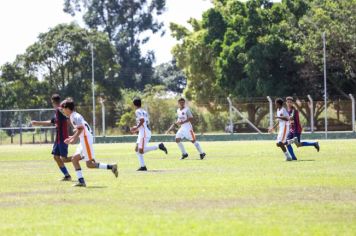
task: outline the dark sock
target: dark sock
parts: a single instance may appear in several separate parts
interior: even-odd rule
[[[107,167],[107,169],[112,169],[112,167],[113,165],[108,164]]]
[[[70,176],[68,171],[64,165],[63,167],[59,167],[61,171],[66,177],[69,176]]]

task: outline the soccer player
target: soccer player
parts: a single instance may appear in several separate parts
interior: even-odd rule
[[[287,138],[287,144],[288,142],[287,148],[292,157],[293,160],[297,160],[297,158],[294,153],[294,151],[291,145],[293,143],[295,143],[297,147],[314,146],[319,153],[320,147],[318,142],[309,142],[303,141],[305,142],[300,142],[302,130],[299,117],[299,111],[295,108],[294,104],[293,97],[287,97],[286,100],[287,107],[287,111],[290,117],[290,129]]]
[[[180,127],[176,134],[176,142],[178,146],[182,153],[182,157],[180,159],[182,160],[188,157],[188,153],[186,151],[182,142],[181,142],[183,138],[185,138],[191,141],[194,145],[198,151],[200,155],[200,159],[204,159],[206,155],[203,151],[199,143],[196,139],[196,137],[191,123],[193,120],[193,116],[190,110],[185,104],[185,99],[181,97],[178,101],[179,108],[177,110],[177,114],[178,118],[176,124],[176,125],[181,126]]]
[[[53,118],[51,120],[43,121],[36,121],[34,120],[30,122],[34,126],[50,126],[55,125],[56,131],[56,135],[54,144],[52,150],[52,155],[60,170],[64,176],[60,181],[71,181],[71,177],[64,163],[68,159],[67,154],[68,156],[68,145],[64,141],[68,136],[68,120],[66,116],[60,111],[60,96],[57,94],[53,94],[51,98],[52,106],[54,107],[55,111]]]
[[[77,174],[78,183],[72,186],[77,187],[86,187],[86,183],[82,174],[81,167],[79,161],[84,158],[86,162],[86,166],[89,168],[93,168],[106,169],[111,170],[115,177],[118,177],[118,171],[117,164],[108,164],[96,162],[95,157],[93,146],[93,140],[91,128],[81,115],[75,111],[75,105],[72,99],[68,98],[61,103],[62,110],[64,114],[70,118],[71,123],[75,130],[74,136],[69,136],[64,142],[68,144],[72,144],[76,143],[79,137],[80,143],[77,149],[76,153],[72,158],[72,162]]]
[[[136,122],[136,126],[135,126],[130,129],[131,133],[138,133],[138,135],[135,150],[137,156],[140,164],[140,168],[136,170],[139,171],[147,171],[147,168],[144,161],[144,154],[150,151],[153,151],[159,149],[166,153],[167,155],[168,151],[166,147],[165,147],[163,143],[161,143],[158,145],[148,146],[149,141],[151,137],[151,132],[149,128],[149,119],[148,114],[142,107],[141,109],[142,103],[142,102],[140,98],[136,98],[133,100],[133,104],[136,110],[135,109]]]
[[[279,125],[279,132],[277,137],[277,141],[276,145],[281,148],[281,149],[285,155],[286,159],[286,161],[291,161],[292,159],[291,155],[290,155],[285,146],[287,141],[287,136],[289,128],[289,115],[285,108],[283,106],[283,99],[279,98],[277,98],[275,102],[275,104],[277,108],[277,115],[274,117],[278,120],[275,126],[269,129],[269,132],[272,132],[277,125]]]

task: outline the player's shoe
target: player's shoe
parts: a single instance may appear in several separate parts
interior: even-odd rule
[[[73,185],[71,186],[74,187],[86,187],[86,183],[83,183],[79,182]]]
[[[71,181],[72,179],[70,175],[66,176],[65,176],[61,179],[59,180],[62,181]]]
[[[188,156],[187,152],[186,154],[182,154],[182,158],[181,156],[180,160],[186,159]]]
[[[297,161],[297,158],[296,157],[292,157],[292,161]]]
[[[160,143],[158,146],[161,151],[162,149],[162,151],[166,153],[164,154],[168,154],[168,150],[167,149],[164,145],[163,143]]]
[[[206,154],[207,153],[201,153],[200,155],[200,159],[203,160],[205,158]]]
[[[140,168],[136,170],[138,171],[147,171],[147,170],[146,166],[142,167],[140,167]]]
[[[111,170],[113,174],[114,174],[117,179],[118,175],[118,169],[117,164],[113,164],[115,165],[112,165],[112,169]]]
[[[320,151],[320,147],[318,142],[317,141],[314,145],[314,146],[316,149],[318,153]]]
[[[285,154],[285,158],[286,156],[285,160],[288,161],[292,161],[292,158],[289,153],[287,154]]]

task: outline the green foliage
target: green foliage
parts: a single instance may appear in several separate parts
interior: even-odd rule
[[[152,78],[153,74],[152,64],[154,61],[154,53],[151,51],[144,55],[141,54],[140,46],[150,40],[148,36],[143,38],[139,36],[149,32],[156,33],[161,31],[163,24],[156,19],[164,10],[165,4],[165,0],[142,0],[138,1],[132,0],[123,1],[111,0],[93,0],[89,1],[83,0],[64,0],[64,11],[72,15],[74,15],[79,12],[83,13],[83,19],[89,28],[104,31],[108,36],[110,41],[115,45],[116,51],[115,57],[121,66],[119,80],[122,81],[125,88],[139,89],[142,90],[146,84],[154,83]],[[118,69],[114,72],[118,73]]]
[[[182,93],[184,89],[186,86],[186,77],[184,73],[176,66],[176,63],[177,62],[173,61],[168,63],[164,63],[155,67],[154,79],[160,83],[161,83],[170,91],[178,93]]]

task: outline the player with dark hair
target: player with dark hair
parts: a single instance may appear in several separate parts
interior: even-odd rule
[[[193,120],[193,116],[190,110],[186,105],[185,102],[186,102],[184,98],[180,98],[178,101],[179,108],[177,110],[177,114],[178,118],[175,124],[179,126],[181,126],[180,127],[176,134],[176,142],[180,150],[181,150],[182,156],[181,158],[182,160],[188,157],[188,153],[186,151],[182,142],[181,142],[183,138],[190,140],[196,148],[199,153],[200,157],[200,159],[204,159],[206,155],[206,154],[202,149],[199,142],[196,140],[196,136],[193,130],[192,122]]]
[[[287,146],[288,150],[291,155],[293,160],[297,160],[297,158],[294,153],[294,151],[291,145],[293,143],[295,143],[297,147],[314,146],[319,153],[320,147],[318,142],[305,142],[307,141],[302,142],[300,141],[301,137],[302,129],[299,117],[299,111],[295,108],[294,103],[293,97],[287,97],[286,100],[287,107],[287,111],[290,117],[290,127],[289,132],[287,138],[288,142],[287,140],[288,145]]]
[[[136,170],[139,171],[147,171],[147,168],[144,161],[144,154],[150,151],[153,151],[159,149],[166,153],[167,155],[168,151],[166,147],[165,147],[163,143],[161,143],[158,145],[148,146],[151,136],[151,132],[149,128],[149,120],[148,113],[140,106],[142,106],[142,102],[140,98],[136,98],[133,100],[133,104],[136,110],[135,111],[136,121],[136,125],[130,129],[131,133],[138,133],[138,135],[135,150],[137,156],[140,164],[140,168]]]
[[[279,98],[275,99],[275,104],[277,108],[277,114],[275,117],[277,120],[275,126],[270,128],[268,132],[273,132],[274,128],[278,125],[279,125],[279,132],[277,137],[277,141],[276,145],[281,148],[281,149],[285,155],[286,159],[286,161],[290,161],[292,160],[291,156],[287,150],[285,146],[287,141],[287,136],[289,128],[289,115],[285,108],[283,106],[283,99]]]
[[[89,168],[95,168],[102,169],[111,170],[115,177],[118,177],[118,171],[117,164],[108,164],[96,162],[95,157],[93,146],[93,138],[91,128],[81,115],[75,111],[75,105],[72,99],[68,98],[61,103],[62,110],[64,114],[70,118],[71,123],[75,130],[74,136],[69,136],[64,142],[67,144],[72,144],[76,143],[79,137],[80,143],[76,152],[72,158],[72,162],[77,174],[78,179],[78,183],[72,186],[77,187],[86,187],[86,183],[82,174],[81,167],[79,161],[84,158],[86,162],[86,166]]]
[[[54,107],[55,111],[53,118],[51,120],[43,121],[36,121],[34,120],[30,122],[34,126],[50,126],[55,125],[56,131],[56,135],[54,144],[52,150],[52,154],[56,163],[64,176],[61,180],[64,181],[71,181],[71,177],[66,167],[65,166],[64,162],[68,162],[68,145],[64,141],[68,136],[68,120],[66,116],[60,111],[60,96],[57,94],[53,94],[51,98],[52,106]]]

